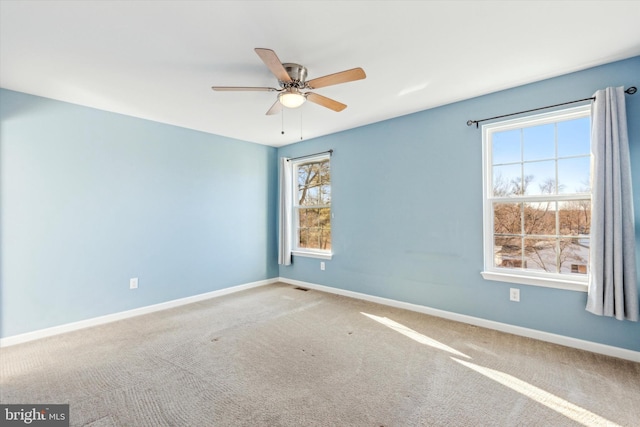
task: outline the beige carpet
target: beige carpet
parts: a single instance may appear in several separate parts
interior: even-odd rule
[[[0,403],[70,403],[71,426],[505,426],[640,425],[640,364],[634,363],[415,313],[315,291],[302,291],[288,285],[275,284],[169,310],[1,349]]]

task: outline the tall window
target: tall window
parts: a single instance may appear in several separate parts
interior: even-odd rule
[[[331,255],[331,184],[330,159],[327,154],[293,163],[294,184],[293,207],[293,222],[295,227],[293,250],[298,255]]]
[[[485,265],[483,275],[487,279],[579,290],[586,290],[589,259],[591,208],[590,165],[590,105],[526,118],[491,124],[483,126],[484,188],[484,247]]]

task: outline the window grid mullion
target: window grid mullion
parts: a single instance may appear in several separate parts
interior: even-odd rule
[[[555,264],[555,273],[559,273],[559,248],[558,244],[559,240],[557,236],[559,232],[558,223],[559,214],[558,209],[558,205],[557,201],[553,201],[551,205],[555,207],[554,218],[554,223],[555,235],[553,238],[553,242]],[[558,157],[557,123],[553,123],[554,153],[554,183],[554,187],[552,192],[554,196],[558,195],[559,182],[558,181]]]
[[[552,158],[543,158],[529,161],[525,161],[525,163],[536,163],[550,161],[557,159],[560,160],[583,158],[591,157],[589,154],[579,154],[581,155],[560,156]],[[517,165],[521,163],[521,160],[516,162],[512,162],[498,163],[493,164],[494,167],[499,166],[506,166]]]
[[[587,193],[572,193],[570,194],[546,195],[518,196],[508,197],[497,197],[489,198],[487,199],[493,203],[511,203],[529,202],[540,203],[545,202],[576,201],[591,200],[591,194]]]
[[[521,233],[522,237],[520,239],[520,251],[521,267],[526,269],[525,244],[525,223],[524,206],[524,202],[520,202],[520,213]],[[520,169],[521,189],[524,185],[524,128],[521,128],[519,133],[520,135]]]

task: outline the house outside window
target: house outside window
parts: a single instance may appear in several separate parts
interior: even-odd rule
[[[293,167],[293,216],[292,214],[294,228],[292,249],[294,255],[308,256],[331,259],[331,180],[330,155],[323,155],[294,162]]]
[[[591,211],[591,188],[590,105],[518,119],[483,125],[484,225],[484,270],[482,274],[485,279],[586,291],[589,266]]]

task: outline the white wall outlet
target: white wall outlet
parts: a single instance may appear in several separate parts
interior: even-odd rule
[[[320,265],[320,269],[324,271],[325,269],[325,262],[322,262],[321,260]]]
[[[137,289],[138,287],[138,278],[131,278],[130,281],[130,289]]]
[[[510,288],[510,301],[520,302],[520,290],[517,288]]]

